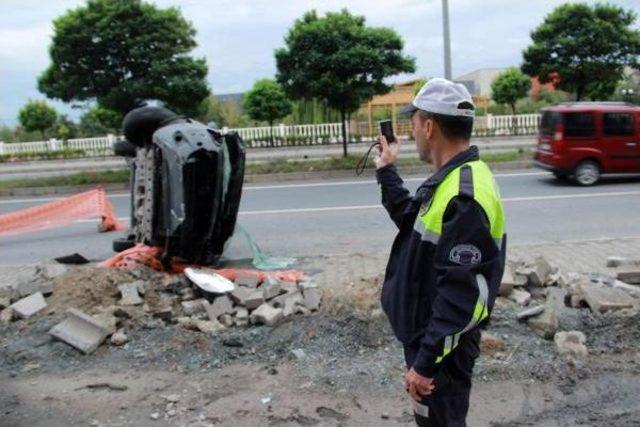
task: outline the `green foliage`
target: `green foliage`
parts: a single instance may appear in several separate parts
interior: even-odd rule
[[[56,110],[43,101],[37,101],[29,100],[19,112],[19,120],[22,126],[28,131],[39,131],[44,139],[45,130],[50,129],[55,124],[57,117]]]
[[[201,103],[199,116],[197,116],[199,120],[205,123],[214,122],[217,126],[221,128],[225,126],[233,128],[250,126],[250,120],[237,101],[230,99],[223,101],[214,96],[209,96]]]
[[[89,137],[98,136],[103,136],[107,134],[114,134],[119,133],[123,117],[121,113],[101,107],[95,106],[89,110],[81,117],[79,127],[83,136]]]
[[[625,78],[619,82],[614,94],[611,98],[611,100],[616,101],[628,102],[633,104],[640,105],[640,77],[625,76]]]
[[[559,77],[556,87],[576,95],[577,100],[588,97],[594,100],[607,98],[613,93],[617,82],[621,79],[624,65],[639,68],[638,59],[640,55],[640,31],[633,28],[636,14],[632,11],[614,5],[597,3],[592,6],[580,3],[568,3],[558,7],[547,16],[542,24],[531,33],[533,44],[524,51],[524,63],[521,68],[527,75],[539,77],[541,84],[553,81]]]
[[[252,89],[245,95],[244,102],[244,109],[252,119],[259,121],[267,121],[271,127],[276,119],[280,119],[290,114],[292,110],[292,106],[287,98],[283,89],[276,81],[269,79],[263,79],[256,81]]]
[[[423,86],[427,83],[428,79],[429,78],[420,78],[414,83],[413,88],[413,92],[414,96],[417,95],[417,94]]]
[[[60,115],[55,125],[55,132],[56,138],[66,141],[66,140],[78,137],[80,132],[77,124],[71,120],[65,115]]]
[[[50,51],[51,63],[38,79],[39,90],[48,96],[68,102],[73,101],[96,100],[100,106],[125,114],[145,99],[159,99],[168,107],[182,114],[194,115],[200,103],[209,93],[206,82],[207,66],[204,59],[194,59],[186,55],[196,46],[194,27],[181,14],[178,8],[161,9],[140,0],[88,0],[85,5],[68,11],[53,22],[54,33]]]
[[[313,124],[337,122],[340,121],[340,112],[328,106],[327,101],[320,99],[314,98],[312,99],[300,99],[292,101],[292,112],[288,117],[283,120],[285,123],[296,124]]]
[[[506,104],[512,107],[512,114],[516,114],[516,104],[517,100],[526,96],[531,86],[530,78],[522,73],[519,69],[513,67],[506,70],[498,76],[491,84],[492,93],[492,97],[494,101],[500,104]]]
[[[387,77],[404,72],[413,72],[415,68],[415,60],[403,54],[403,41],[394,30],[387,28],[365,26],[365,17],[351,15],[346,9],[336,13],[328,13],[322,18],[314,11],[306,12],[303,17],[295,21],[285,38],[285,47],[276,50],[277,79],[283,86],[288,95],[294,99],[310,99],[315,98],[325,100],[328,106],[339,111],[344,124],[347,114],[356,111],[361,104],[371,99],[374,95],[388,92],[392,87],[384,82]],[[343,124],[344,156],[346,156],[346,129]]]

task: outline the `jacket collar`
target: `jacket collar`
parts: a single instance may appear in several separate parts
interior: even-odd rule
[[[473,145],[466,150],[456,155],[445,164],[420,185],[416,192],[414,199],[419,201],[424,202],[430,199],[435,189],[447,176],[450,172],[462,165],[469,162],[479,160],[479,151],[477,146]]]

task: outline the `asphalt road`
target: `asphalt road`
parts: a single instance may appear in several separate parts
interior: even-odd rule
[[[244,191],[239,221],[266,253],[279,256],[302,256],[359,252],[372,253],[389,251],[395,232],[395,227],[380,204],[380,192],[372,176],[348,181],[299,182],[269,185],[247,185]],[[548,173],[529,170],[496,174],[506,208],[508,237],[510,244],[516,244],[640,236],[640,176],[621,176],[606,178],[599,186],[584,188],[556,180]],[[77,252],[95,260],[111,256],[111,242],[119,233],[96,233],[97,220],[85,220],[65,227],[15,236],[0,236],[0,264],[14,264],[27,263]],[[32,198],[28,199],[0,199],[0,214],[43,203],[52,198]],[[128,218],[129,210],[127,193],[110,194],[119,217]],[[411,176],[406,179],[406,186],[413,192],[425,177]],[[243,253],[242,240],[233,244],[235,254]]]

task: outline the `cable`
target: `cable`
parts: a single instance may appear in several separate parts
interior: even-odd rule
[[[381,144],[379,142],[375,142],[375,143],[371,145],[365,154],[358,162],[356,166],[356,175],[359,176],[363,173],[366,167],[369,155],[374,147]]]

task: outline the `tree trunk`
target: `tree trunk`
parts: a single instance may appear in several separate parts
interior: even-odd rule
[[[581,85],[576,88],[576,100],[577,102],[581,101],[583,94],[583,88]]]
[[[346,126],[345,121],[346,117],[346,113],[344,109],[341,109],[341,125],[342,129],[343,147],[343,156],[346,158],[348,154],[347,149],[347,145]]]
[[[270,131],[270,146],[273,147],[274,147],[273,129],[273,120],[269,121]]]
[[[511,104],[512,114],[512,129],[513,133],[517,135],[518,134],[517,125],[516,109],[515,104]]]

